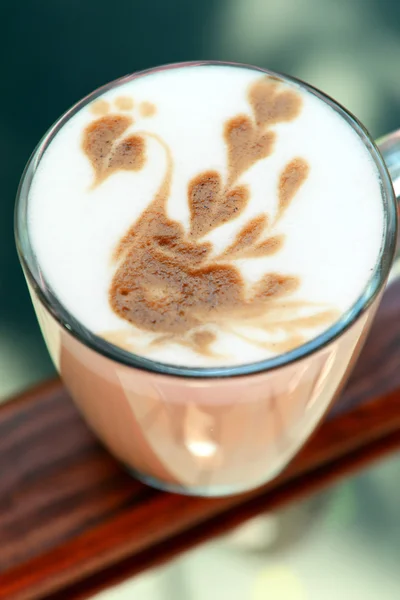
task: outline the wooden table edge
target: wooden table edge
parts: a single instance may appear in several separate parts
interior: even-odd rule
[[[167,560],[183,551],[224,531],[265,510],[277,508],[315,491],[393,451],[400,448],[400,389],[364,404],[324,422],[311,440],[282,475],[271,484],[243,495],[219,499],[189,498],[161,493],[155,495],[154,510],[162,510],[167,502],[170,510],[175,507],[187,512],[177,525],[172,519],[169,530],[163,529],[161,536],[155,531],[137,541],[131,533],[133,524],[140,520],[140,509],[134,507],[52,550],[4,573],[0,578],[0,599],[27,600],[39,599],[86,598],[94,593],[143,570]],[[56,391],[62,385],[57,379],[22,395],[16,402],[28,406],[46,390]],[[0,407],[0,413],[13,410],[12,403]],[[76,555],[76,562],[69,560]]]

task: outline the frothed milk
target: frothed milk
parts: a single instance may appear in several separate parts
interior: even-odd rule
[[[322,100],[299,87],[248,68],[210,65],[176,68],[145,75],[112,88],[75,114],[53,139],[42,158],[32,184],[29,200],[30,238],[44,277],[65,308],[89,330],[124,349],[165,363],[202,366],[244,364],[286,352],[321,333],[351,307],[366,286],[380,251],[383,228],[383,214],[379,177],[372,159],[352,127]]]

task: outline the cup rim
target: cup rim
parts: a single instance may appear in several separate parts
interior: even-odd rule
[[[22,175],[18,189],[15,207],[14,225],[17,250],[26,277],[40,301],[62,328],[86,346],[109,359],[127,366],[142,370],[165,375],[203,379],[233,377],[255,374],[272,370],[298,362],[321,350],[333,342],[356,322],[376,299],[388,278],[395,252],[397,236],[397,219],[396,200],[391,179],[381,154],[367,130],[353,114],[329,96],[316,88],[292,76],[243,63],[206,60],[174,63],[144,70],[118,78],[100,87],[75,104],[54,123],[44,136],[32,154]],[[104,93],[126,82],[160,71],[197,66],[217,66],[245,68],[284,80],[310,93],[325,102],[350,125],[364,144],[375,164],[379,175],[384,217],[382,242],[378,258],[370,277],[356,301],[335,323],[315,338],[285,353],[258,362],[228,366],[200,367],[183,366],[159,362],[127,351],[94,334],[70,314],[57,298],[46,281],[34,254],[29,238],[27,222],[27,211],[29,199],[29,193],[35,172],[45,151],[57,133],[78,111]]]

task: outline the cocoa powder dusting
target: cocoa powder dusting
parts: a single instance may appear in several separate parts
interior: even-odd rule
[[[276,133],[270,129],[271,125],[292,120],[301,112],[301,97],[294,91],[282,90],[275,80],[263,77],[250,87],[248,95],[251,115],[236,115],[226,122],[223,130],[227,151],[228,176],[225,183],[219,171],[205,171],[188,182],[187,195],[190,217],[190,226],[188,232],[180,223],[168,218],[167,207],[174,167],[170,150],[165,142],[154,134],[143,132],[123,136],[133,122],[128,116],[110,115],[96,120],[87,127],[84,133],[82,147],[93,167],[96,186],[118,170],[140,171],[146,163],[145,137],[153,137],[164,148],[167,161],[166,171],[155,197],[122,239],[114,253],[116,267],[109,291],[110,304],[116,314],[139,329],[156,334],[155,342],[175,341],[203,354],[211,355],[215,334],[207,329],[207,325],[232,332],[238,321],[268,330],[273,324],[267,324],[269,311],[277,315],[284,299],[288,299],[299,286],[298,277],[269,272],[252,287],[247,286],[235,261],[239,259],[266,256],[279,251],[285,238],[273,229],[308,176],[309,168],[305,159],[296,158],[284,167],[279,179],[277,217],[273,220],[263,213],[245,223],[227,249],[218,256],[213,255],[211,243],[203,238],[214,229],[234,220],[244,211],[251,197],[247,185],[237,184],[238,178],[256,163],[272,154]],[[287,334],[287,345],[299,339],[299,323],[292,327],[288,318],[280,326]],[[155,112],[153,104],[141,102],[139,109],[142,115],[149,116]],[[123,332],[110,332],[106,337],[124,347]],[[129,107],[122,97],[116,100],[121,110]]]

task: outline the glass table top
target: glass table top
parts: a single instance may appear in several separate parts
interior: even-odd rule
[[[350,598],[354,600],[394,600],[400,597],[400,455],[394,455],[323,491],[278,511],[264,514],[242,525],[228,534],[187,552],[165,566],[149,571],[95,596],[96,600],[162,600],[167,599],[184,600],[334,600]]]

